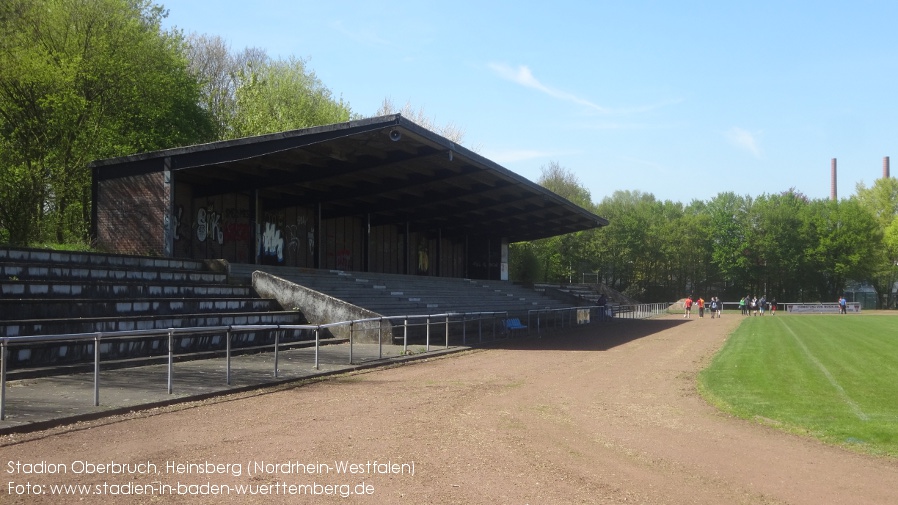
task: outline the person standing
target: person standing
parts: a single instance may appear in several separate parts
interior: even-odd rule
[[[839,313],[842,314],[847,314],[847,301],[843,294],[839,299],[838,301],[839,305]]]
[[[765,313],[767,302],[766,297],[767,296],[763,295],[762,296],[758,302],[758,307],[760,315],[762,317]]]
[[[719,298],[715,297],[715,301],[717,302],[716,315],[718,319],[721,317],[722,313],[723,306],[723,302]]]
[[[705,302],[702,297],[699,297],[697,301],[698,308],[699,312],[699,317],[703,319],[705,304]]]
[[[776,300],[774,297],[770,302],[770,307],[771,315],[774,316],[775,316],[776,312],[776,304],[777,306]]]
[[[746,304],[747,296],[739,299],[739,306],[741,314],[744,316],[746,313]]]
[[[690,318],[691,314],[691,310],[693,303],[693,301],[691,295],[688,295],[684,303],[685,310],[684,317],[685,318]]]

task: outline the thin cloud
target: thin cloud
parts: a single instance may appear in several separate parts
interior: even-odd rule
[[[761,151],[755,134],[739,127],[734,127],[726,132],[726,136],[731,144],[739,148],[747,151],[757,158],[761,158]]]
[[[585,99],[570,93],[547,86],[538,80],[527,66],[522,65],[514,68],[506,64],[492,63],[488,66],[501,77],[522,86],[534,89],[555,98],[585,106],[601,113],[608,113],[612,111]]]

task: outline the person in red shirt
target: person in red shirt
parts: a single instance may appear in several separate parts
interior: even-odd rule
[[[684,303],[685,309],[684,319],[685,318],[689,318],[691,315],[691,309],[693,304],[693,300],[691,296],[692,295],[686,297],[686,299]]]
[[[696,303],[697,303],[699,312],[699,317],[703,319],[704,311],[704,307],[705,303],[703,299],[704,298],[699,297]]]

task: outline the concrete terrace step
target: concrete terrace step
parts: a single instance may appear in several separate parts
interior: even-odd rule
[[[78,282],[44,282],[36,280],[32,281],[0,281],[0,296],[16,298],[48,297],[94,297],[99,298],[122,297],[138,298],[173,297],[254,297],[252,290],[246,286],[235,286],[222,284],[180,285],[170,285],[158,283],[146,284],[142,283]]]
[[[51,319],[4,321],[0,329],[0,336],[10,337],[17,336],[46,335],[143,330],[213,326],[243,325],[298,324],[305,324],[306,322],[300,313],[292,311],[272,312],[201,313],[195,314],[119,317],[106,317],[75,319]]]
[[[101,299],[81,298],[49,299],[0,299],[0,314],[7,315],[1,319],[9,319],[12,315],[19,320],[106,317],[112,314],[123,317],[141,315],[168,315],[218,311],[239,312],[280,311],[281,307],[274,300],[255,298],[207,298],[195,297],[189,298]]]
[[[56,265],[37,265],[21,263],[6,263],[0,265],[0,279],[7,280],[37,280],[44,281],[59,280],[74,281],[79,280],[93,282],[113,281],[124,282],[162,282],[171,284],[178,283],[223,283],[228,281],[227,274],[204,271],[188,270],[135,269],[131,267],[112,268],[106,267],[87,267]]]
[[[161,258],[141,256],[113,255],[100,253],[80,252],[54,251],[31,249],[0,249],[0,263],[8,263],[15,262],[31,264],[71,264],[83,267],[90,266],[123,267],[137,269],[148,268],[202,271],[206,269],[204,261],[200,260]]]

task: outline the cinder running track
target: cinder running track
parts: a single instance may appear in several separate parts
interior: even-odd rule
[[[148,411],[0,439],[3,479],[2,503],[166,503],[559,504],[576,503],[711,504],[898,504],[898,461],[862,455],[721,414],[696,394],[695,378],[739,322],[739,316],[684,320],[680,315],[646,321],[616,321],[567,331],[548,338],[527,340],[384,369],[363,371],[297,387],[286,386]],[[88,484],[93,495],[50,496],[51,484]],[[46,494],[25,496],[27,485]],[[236,495],[240,490],[270,493],[266,495]],[[342,497],[343,492],[367,494]],[[134,495],[137,490],[156,495]]]

